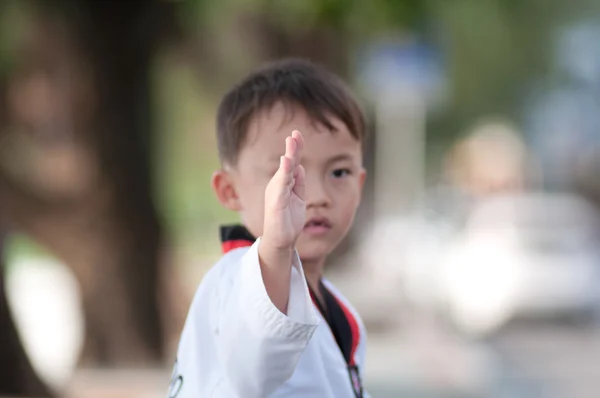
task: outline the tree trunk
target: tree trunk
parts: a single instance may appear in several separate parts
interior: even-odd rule
[[[123,3],[87,1],[87,23],[82,36],[90,63],[94,68],[97,111],[90,127],[92,146],[96,149],[102,176],[110,193],[98,215],[95,231],[100,236],[97,254],[89,269],[94,274],[84,281],[84,303],[89,322],[86,354],[107,363],[156,360],[163,357],[163,344],[159,312],[159,272],[161,241],[161,230],[152,197],[150,154],[150,103],[149,92],[152,55],[156,48],[149,32],[139,31],[144,26],[140,20],[147,16],[148,7],[157,6],[151,2],[144,3],[132,1]]]
[[[5,271],[2,254],[2,250],[5,236],[5,231],[0,224],[0,368],[2,372],[0,376],[0,396],[17,396],[50,397],[53,395],[49,389],[42,381],[34,370],[28,357],[24,349],[7,301],[5,286]]]
[[[160,312],[162,290],[160,286],[162,230],[152,197],[150,83],[151,61],[166,27],[172,23],[174,4],[158,0],[117,2],[65,0],[59,3],[64,14],[52,24],[45,36],[55,32],[68,38],[66,46],[74,55],[61,48],[46,51],[46,58],[34,57],[41,65],[42,70],[64,69],[64,60],[69,60],[66,89],[55,91],[51,101],[67,104],[66,121],[59,129],[64,134],[49,137],[50,143],[39,144],[44,150],[40,157],[48,157],[55,147],[64,148],[63,153],[80,153],[70,165],[72,177],[81,168],[89,169],[80,189],[70,191],[54,201],[39,193],[44,190],[23,186],[23,181],[4,175],[0,180],[8,188],[7,201],[14,224],[47,248],[72,268],[81,285],[86,322],[86,337],[83,360],[87,364],[100,364],[108,366],[147,364],[163,360],[164,344]],[[52,177],[44,179],[46,189],[58,180],[51,173]],[[47,135],[33,134],[34,140],[48,139]],[[72,137],[63,132],[72,128]],[[41,15],[51,13],[47,8]],[[57,169],[48,165],[46,169]],[[44,51],[38,48],[36,54]]]

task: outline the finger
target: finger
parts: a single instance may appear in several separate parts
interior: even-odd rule
[[[296,170],[294,182],[293,191],[300,199],[304,199],[305,191],[305,171],[302,165],[298,165]]]
[[[301,154],[304,148],[304,141],[302,133],[298,130],[294,130],[292,133],[292,136],[296,142],[297,143],[299,156],[301,156]]]
[[[297,166],[301,163],[302,153],[304,145],[304,141],[302,135],[299,130],[294,130],[292,133],[292,138],[296,143],[296,154],[294,158],[294,165]]]
[[[291,159],[294,164],[296,154],[298,150],[298,145],[296,141],[293,137],[289,136],[288,136],[285,141],[286,145],[285,153],[285,157]]]
[[[294,172],[293,174],[294,169],[293,164],[291,159],[285,156],[280,156],[280,165],[277,173],[283,185],[284,184],[290,184],[294,178]]]

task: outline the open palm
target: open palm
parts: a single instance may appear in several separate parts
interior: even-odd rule
[[[283,248],[289,247],[294,245],[305,224],[306,212],[306,206],[304,200],[305,173],[303,168],[300,164],[300,160],[304,143],[301,133],[296,130],[291,136],[286,138],[285,147],[285,155],[281,157],[280,166],[267,186],[265,193],[265,202],[264,235],[269,235],[269,240],[278,247]]]

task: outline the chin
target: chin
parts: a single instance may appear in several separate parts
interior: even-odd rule
[[[310,262],[321,261],[325,258],[331,253],[332,249],[329,245],[324,242],[317,243],[315,242],[311,242],[307,244],[303,244],[301,241],[297,246],[298,253],[300,257],[303,262]]]

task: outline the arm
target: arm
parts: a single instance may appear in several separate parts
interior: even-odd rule
[[[305,181],[305,174],[304,169],[300,164],[301,155],[303,147],[303,139],[300,131],[295,131],[285,141],[285,155],[281,157],[279,168],[265,189],[265,202],[262,238],[258,249],[262,276],[266,290],[273,304],[283,313],[287,313],[287,308],[289,296],[290,278],[296,242],[305,225],[306,219],[306,205],[304,201]]]
[[[194,298],[179,344],[177,359],[170,384],[168,398],[184,398],[222,396],[224,390],[243,398],[266,397],[286,381],[293,373],[300,357],[315,330],[318,323],[318,317],[312,305],[299,259],[295,254],[290,268],[289,299],[287,316],[280,312],[271,301],[264,284],[258,254],[259,240],[244,253],[233,253],[225,258],[206,275]]]
[[[263,231],[262,236],[243,257],[226,306],[222,310],[222,334],[219,343],[220,356],[230,385],[242,397],[266,397],[292,376],[299,359],[316,327],[318,319],[314,311],[299,258],[294,248],[297,239],[305,225],[306,207],[304,200],[304,170],[300,164],[303,141],[301,133],[295,130],[285,143],[285,155],[281,157],[279,168],[265,188]]]
[[[296,255],[292,248],[277,249],[267,243],[263,239],[258,247],[258,257],[260,265],[260,269],[265,288],[271,300],[277,309],[284,314],[287,314],[290,291],[290,285],[292,272]]]
[[[266,397],[292,376],[301,355],[312,336],[318,322],[318,318],[312,305],[298,256],[294,252],[291,260],[287,289],[288,294],[287,315],[281,312],[272,301],[269,294],[262,265],[259,259],[259,248],[261,244],[260,238],[235,266],[239,267],[226,303],[219,311],[219,328],[218,347],[220,363],[223,365],[229,386],[240,396],[251,398]]]

